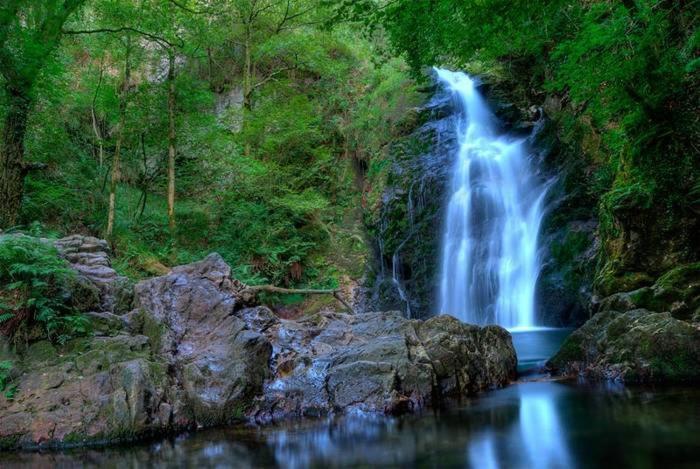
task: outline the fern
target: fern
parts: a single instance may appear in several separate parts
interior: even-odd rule
[[[12,384],[11,372],[13,367],[13,362],[8,360],[0,361],[0,392],[2,392],[7,399],[12,400],[16,392],[16,386]]]
[[[87,321],[62,301],[61,289],[74,274],[65,261],[59,257],[55,248],[48,243],[32,237],[19,235],[0,237],[0,281],[6,285],[0,292],[0,325],[18,314],[27,321],[34,321],[41,325],[47,337],[58,342],[64,342],[73,336],[86,333],[88,328]]]

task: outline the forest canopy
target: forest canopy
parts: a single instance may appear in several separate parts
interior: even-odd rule
[[[371,158],[381,154],[404,111],[419,101],[403,60],[391,57],[380,34],[371,38],[353,23],[338,22],[333,6],[316,0],[13,0],[0,5],[0,37],[2,145],[0,162],[5,171],[0,181],[0,229],[32,229],[43,234],[81,232],[107,237],[115,250],[117,269],[137,278],[218,250],[246,282],[335,286],[340,274],[361,269],[366,250],[361,230],[362,184],[357,168],[368,168]]]

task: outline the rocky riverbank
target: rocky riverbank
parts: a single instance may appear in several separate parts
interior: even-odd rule
[[[132,286],[109,267],[106,244],[93,238],[73,237],[55,244],[78,272],[77,293],[93,299],[84,303],[96,309],[88,312],[94,331],[91,336],[73,339],[61,347],[45,340],[29,344],[16,356],[6,342],[0,346],[0,355],[11,356],[16,365],[14,381],[17,387],[12,399],[0,396],[0,445],[3,449],[49,447],[126,441],[201,427],[248,421],[262,423],[292,418],[324,416],[346,412],[361,412],[385,415],[411,412],[508,384],[515,376],[516,358],[509,334],[503,328],[469,326],[447,316],[422,321],[406,319],[398,312],[376,312],[353,315],[329,311],[295,320],[282,320],[264,306],[251,304],[242,292],[242,285],[231,277],[231,269],[216,253],[199,262],[174,268],[166,275],[146,280]]]

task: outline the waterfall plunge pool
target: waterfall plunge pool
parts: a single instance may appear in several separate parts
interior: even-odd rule
[[[206,430],[154,443],[97,449],[84,449],[59,452],[0,454],[0,466],[5,468],[24,467],[80,467],[123,468],[170,467],[233,468],[272,467],[298,468],[315,467],[458,467],[482,469],[499,468],[697,467],[700,455],[700,388],[629,388],[613,386],[589,387],[572,383],[526,382],[483,395],[448,411],[396,418],[349,417],[268,427],[237,427]]]
[[[513,344],[517,354],[518,360],[518,371],[521,375],[536,372],[544,366],[545,362],[557,352],[565,339],[575,329],[566,328],[528,327],[530,328],[513,328],[509,330],[513,339]]]

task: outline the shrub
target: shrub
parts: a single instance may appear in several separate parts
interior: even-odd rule
[[[58,257],[56,249],[46,241],[22,235],[0,236],[0,306],[0,332],[13,338],[23,331],[27,333],[35,324],[40,327],[41,335],[61,344],[73,336],[86,333],[88,328],[87,319],[66,303],[63,288],[74,274],[65,261]]]

